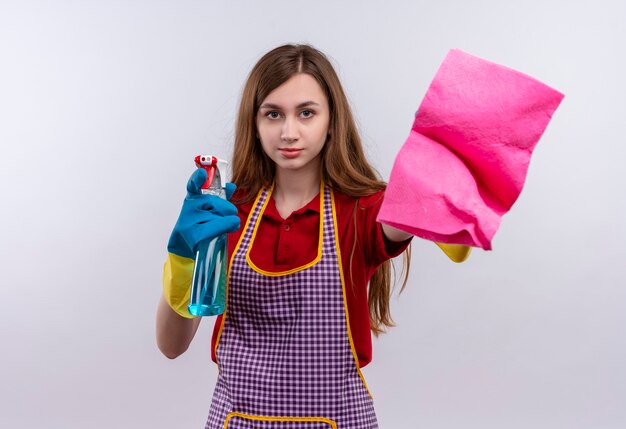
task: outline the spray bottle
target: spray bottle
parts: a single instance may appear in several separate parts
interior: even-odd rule
[[[225,307],[227,271],[227,232],[219,236],[201,241],[198,245],[196,253],[194,271],[191,290],[190,303],[188,307],[189,312],[195,316],[209,316],[223,314]],[[207,178],[201,189],[202,193],[226,198],[225,191],[222,187],[220,171],[217,162],[226,164],[227,162],[210,155],[197,155],[195,159],[196,167],[204,169],[207,173]]]

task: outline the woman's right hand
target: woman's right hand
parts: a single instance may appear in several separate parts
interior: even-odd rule
[[[234,232],[240,227],[240,221],[237,215],[237,208],[228,201],[235,189],[235,184],[227,183],[225,188],[227,200],[214,195],[206,195],[201,193],[201,187],[207,179],[207,172],[202,169],[196,169],[189,179],[187,186],[187,193],[178,219],[171,234],[168,244],[168,252],[181,257],[195,259],[195,254],[199,241],[216,237],[223,233]]]

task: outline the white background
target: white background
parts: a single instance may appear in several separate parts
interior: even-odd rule
[[[626,427],[626,326],[624,149],[626,4],[622,1],[428,1],[56,1],[0,1],[0,339],[0,427],[5,428],[200,428],[204,425],[216,375],[209,348],[212,321],[206,319],[188,353],[170,362],[155,347],[154,321],[168,236],[177,217],[194,156],[200,152],[230,153],[235,111],[243,81],[255,61],[269,49],[287,42],[309,42],[331,56],[348,92],[370,158],[383,177],[388,179],[393,159],[408,134],[413,115],[439,65],[450,48],[458,48],[531,75],[567,94],[534,153],[525,189],[495,237],[493,252],[475,251],[468,262],[455,266],[431,243],[414,239],[410,284],[392,304],[398,327],[374,343],[374,362],[363,370],[374,396],[381,428],[495,428],[606,429]]]

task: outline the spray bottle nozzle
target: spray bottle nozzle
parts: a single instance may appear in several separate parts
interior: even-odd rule
[[[223,160],[211,155],[199,155],[195,157],[195,162],[198,167],[201,168],[205,166],[216,166],[218,162],[220,163],[227,164],[227,161]]]
[[[201,189],[217,188],[221,188],[222,185],[218,167],[218,163],[227,164],[227,161],[223,160],[211,155],[197,155],[194,160],[198,168],[204,169],[207,173],[207,178]],[[213,183],[215,178],[217,183]]]

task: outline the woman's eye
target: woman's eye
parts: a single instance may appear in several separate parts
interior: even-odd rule
[[[313,116],[314,112],[309,110],[306,110],[301,112],[301,116],[305,118],[308,118]]]
[[[278,119],[280,116],[279,112],[271,111],[267,113],[266,112],[266,116],[270,119]]]

